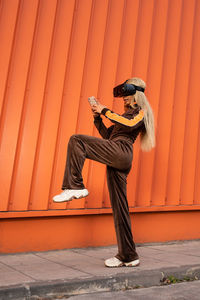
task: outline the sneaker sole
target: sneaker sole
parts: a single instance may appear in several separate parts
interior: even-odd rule
[[[72,196],[71,198],[61,201],[57,201],[53,199],[53,202],[58,203],[68,202],[73,200],[74,199],[79,199],[87,197],[89,194],[89,193],[86,195],[81,195],[78,197]]]
[[[78,197],[72,196],[74,197],[70,198],[71,199],[66,201],[72,201],[74,199],[79,199],[87,197],[89,194],[89,193],[86,195],[81,195]]]
[[[125,266],[128,267],[136,267],[140,265],[140,262],[139,262],[135,264],[128,263],[124,263]]]
[[[106,267],[112,268],[127,267],[136,267],[140,265],[140,262],[136,263],[137,264],[125,263],[123,262],[117,266],[108,266],[105,264]]]

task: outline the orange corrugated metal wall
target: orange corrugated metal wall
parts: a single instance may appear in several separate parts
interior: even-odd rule
[[[0,207],[1,215],[16,212],[14,216],[23,211],[27,211],[28,215],[34,211],[45,212],[62,209],[63,213],[70,210],[76,215],[77,210],[99,209],[99,213],[110,206],[106,183],[105,166],[87,160],[84,169],[84,181],[90,192],[89,197],[66,204],[56,204],[52,202],[52,196],[59,192],[64,171],[67,145],[70,136],[75,133],[98,135],[93,125],[93,119],[87,101],[88,96],[96,95],[103,104],[117,112],[122,112],[122,103],[118,100],[113,100],[112,87],[130,77],[137,76],[145,80],[147,84],[146,94],[155,112],[157,146],[151,153],[140,153],[138,140],[134,149],[134,161],[132,170],[128,180],[128,193],[129,205],[136,211],[160,210],[175,209],[200,209],[200,103],[199,99],[200,89],[200,0],[195,0],[29,0],[0,0],[0,145],[1,149],[0,160]]]

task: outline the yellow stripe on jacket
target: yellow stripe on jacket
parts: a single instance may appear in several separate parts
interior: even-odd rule
[[[144,111],[142,110],[140,110],[138,114],[134,117],[132,119],[128,119],[122,116],[112,112],[109,110],[107,110],[105,114],[106,117],[112,121],[116,122],[129,127],[133,127],[137,125],[137,124],[143,120],[144,116]]]

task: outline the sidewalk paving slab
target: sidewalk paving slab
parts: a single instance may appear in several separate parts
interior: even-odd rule
[[[19,299],[34,299],[41,297],[51,296],[57,294],[71,295],[101,291],[114,291],[128,288],[158,286],[163,278],[172,275],[180,279],[187,277],[196,278],[200,279],[200,240],[193,241],[181,241],[159,244],[150,244],[138,245],[137,250],[140,257],[140,266],[133,268],[121,267],[123,268],[106,268],[104,265],[104,259],[114,256],[117,252],[117,246],[77,249],[71,249],[29,253],[9,254],[0,254],[0,300]]]

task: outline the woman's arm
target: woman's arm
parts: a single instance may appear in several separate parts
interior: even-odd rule
[[[96,115],[98,116],[94,116],[94,122],[95,126],[99,132],[100,134],[104,139],[108,139],[113,129],[114,125],[113,125],[108,128],[105,126],[100,115]]]
[[[93,106],[92,109],[94,113],[97,113],[102,114],[111,121],[111,122],[116,123],[129,127],[134,128],[132,127],[137,127],[143,123],[144,121],[144,112],[142,109],[137,112],[139,113],[131,118],[127,118],[113,112],[104,106],[99,103],[98,104]]]
[[[138,127],[144,120],[144,112],[142,109],[138,112],[139,113],[131,118],[130,119],[120,115],[113,112],[107,108],[103,108],[101,112],[101,114],[102,114],[111,121],[111,122],[116,123],[129,127],[133,128],[134,127]]]

